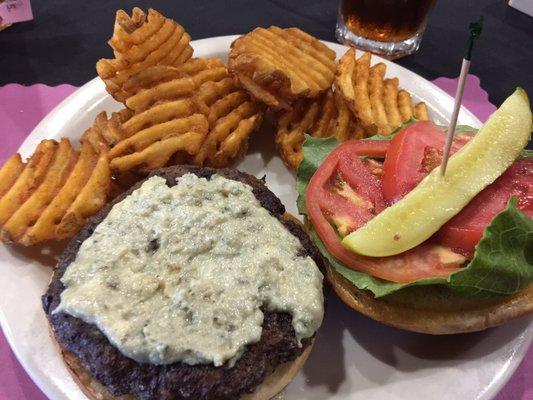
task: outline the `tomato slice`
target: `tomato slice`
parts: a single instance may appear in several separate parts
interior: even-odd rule
[[[352,140],[344,143],[345,146],[355,152],[359,156],[364,157],[381,158],[385,158],[387,152],[389,148],[390,141],[386,140],[366,140]]]
[[[385,280],[404,283],[430,277],[445,277],[459,268],[464,261],[464,257],[445,248],[428,244],[423,245],[397,256],[376,258],[362,256],[351,252],[342,246],[339,235],[344,236],[363,225],[386,206],[381,190],[380,169],[376,162],[368,163],[358,157],[368,155],[369,141],[350,141],[344,143],[328,155],[311,179],[306,192],[306,208],[313,227],[323,242],[329,253],[349,268],[363,272]]]
[[[475,246],[482,237],[484,229],[488,226],[494,217],[504,209],[510,197],[514,196],[518,197],[518,208],[533,218],[533,158],[524,158],[516,161],[493,183],[476,196],[464,209],[442,227],[434,236],[434,240],[442,245],[451,247],[471,258],[473,254]]]
[[[382,187],[384,198],[389,204],[397,201],[410,191],[433,169],[441,163],[443,149],[445,145],[446,135],[445,131],[441,128],[428,121],[421,121],[413,124],[400,131],[391,141],[383,166],[383,172]],[[471,135],[456,135],[450,153],[454,153],[470,140]]]
[[[385,205],[381,193],[380,179],[359,157],[379,154],[383,157],[389,144],[385,141],[377,141],[373,142],[361,140],[355,140],[346,142],[333,151],[324,161],[311,180],[315,182],[315,185],[309,185],[306,198],[312,197],[321,214],[328,220],[335,225],[338,231],[344,236],[363,225],[378,212],[384,209]]]
[[[519,197],[519,208],[532,217],[533,203],[532,184],[533,178],[533,159],[521,159],[513,164],[502,176],[476,196],[462,211],[440,229],[432,238],[432,242],[451,248],[470,258],[473,256],[475,246],[481,238],[484,230],[495,216],[504,209],[509,198],[513,195]],[[382,184],[384,199],[389,204],[397,201],[414,188],[431,170],[439,165],[442,159],[442,150],[445,144],[445,131],[429,122],[414,123],[396,135],[392,140],[383,165],[383,173]],[[450,152],[454,153],[470,140],[471,135],[456,135]]]

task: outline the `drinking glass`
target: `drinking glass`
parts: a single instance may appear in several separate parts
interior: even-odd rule
[[[428,15],[436,0],[341,0],[338,15],[336,30],[336,38],[342,43],[375,53],[390,59],[396,59],[416,52],[420,44],[426,25]]]

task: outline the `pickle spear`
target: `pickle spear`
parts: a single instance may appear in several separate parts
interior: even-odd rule
[[[342,244],[349,250],[363,255],[375,257],[396,255],[415,247],[429,238],[444,224],[465,207],[476,195],[500,176],[513,162],[528,142],[533,128],[532,115],[527,94],[523,89],[517,88],[513,94],[507,98],[497,111],[493,113],[485,124],[470,142],[449,159],[445,177],[441,175],[438,167],[429,174],[410,192],[402,199],[384,210],[359,229],[351,233],[342,240]]]

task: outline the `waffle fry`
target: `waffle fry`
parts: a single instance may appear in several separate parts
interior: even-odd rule
[[[109,153],[111,169],[115,172],[120,173],[131,171],[145,174],[168,163],[172,155],[180,151],[193,155],[197,153],[208,131],[208,125],[206,117],[202,114],[197,113],[187,117],[172,119],[143,129],[117,144]]]
[[[131,77],[125,84],[132,95],[125,101],[132,113],[110,117],[102,131],[111,130],[122,139],[110,146],[109,155],[110,165],[114,175],[123,177],[124,174],[143,175],[170,162],[178,154],[185,154],[191,157],[197,153],[210,128],[206,116],[198,111],[193,95],[203,82],[221,78],[227,75],[227,70],[219,59],[192,59],[179,67],[161,66],[153,66]],[[95,125],[100,123],[96,120]]]
[[[108,118],[106,111],[98,114],[91,128],[86,131],[82,136],[81,141],[90,143],[95,150],[100,153],[105,152],[107,155],[111,148],[115,146],[117,143],[126,138],[126,133],[122,126],[122,124],[129,120],[133,116],[133,112],[127,108],[114,113]],[[126,172],[124,173],[115,173],[111,178],[111,187],[109,193],[109,198],[113,198],[130,187],[143,177],[132,172]]]
[[[193,164],[215,167],[224,167],[229,165],[232,160],[239,158],[247,151],[249,135],[261,124],[263,116],[263,108],[257,103],[252,101],[249,95],[243,90],[237,87],[232,79],[228,76],[217,82],[207,82],[202,85],[195,97],[195,101],[200,110],[206,115],[209,125],[209,132],[198,153],[193,160]]]
[[[14,213],[21,204],[23,204],[35,188],[38,187],[43,179],[49,164],[55,152],[57,145],[56,141],[45,140],[40,143],[35,152],[27,164],[18,174],[18,178],[14,180],[9,190],[7,190],[0,200],[0,226],[3,226]],[[0,171],[0,176],[6,176],[12,174],[11,169],[15,163],[10,158]],[[20,164],[15,167],[20,168]]]
[[[282,112],[277,116],[277,130],[275,138],[277,147],[284,161],[290,168],[297,169],[303,157],[302,147],[304,140],[304,134],[308,134],[314,137],[323,137],[334,136],[340,141],[363,138],[364,134],[362,127],[349,110],[342,96],[329,90],[317,99],[298,102],[291,110]]]
[[[416,104],[413,110],[413,114],[415,119],[420,120],[429,120],[429,116],[427,106],[425,103],[421,102],[417,104]]]
[[[335,52],[310,35],[296,28],[282,29],[272,25],[269,29],[257,28],[251,32],[239,38],[232,43],[229,58],[229,68],[239,81],[241,85],[255,98],[274,109],[290,109],[290,103],[296,100],[306,98],[314,98],[329,89],[333,81],[335,70]]]
[[[0,200],[16,181],[19,176],[24,169],[24,164],[19,153],[12,155],[6,162],[0,171]]]
[[[0,223],[0,240],[4,242],[14,242],[26,245],[30,245],[48,240],[72,237],[83,225],[86,219],[101,209],[105,203],[109,191],[110,181],[109,163],[105,154],[94,148],[92,143],[83,139],[80,152],[76,151],[67,139],[63,139],[58,143],[52,140],[43,140],[27,163],[23,162],[18,154],[11,157],[0,170]]]
[[[365,53],[357,59],[355,49],[350,48],[338,62],[335,80],[335,85],[346,101],[349,108],[361,123],[367,136],[378,134],[386,135],[391,133],[403,123],[413,117],[425,120],[429,119],[426,103],[419,103],[413,107],[410,94],[404,90],[399,90],[399,82],[397,78],[385,79],[386,67],[382,62],[371,66],[371,53]]]
[[[226,68],[221,60],[217,59],[192,59],[181,66],[176,68],[172,68],[167,66],[161,66],[149,68],[131,78],[126,85],[133,94],[125,103],[128,108],[138,113],[146,110],[153,105],[164,101],[181,99],[185,98],[189,99],[193,97],[194,91],[198,89],[204,82],[217,81],[227,77],[228,73]]]
[[[147,16],[141,9],[134,7],[131,18],[124,10],[117,11],[113,35],[108,43],[113,48],[115,59],[101,59],[97,62],[96,67],[98,74],[105,82],[107,91],[118,101],[125,101],[131,94],[124,88],[124,84],[131,76],[142,71],[151,66],[158,65],[164,65],[179,66],[191,58],[193,50],[189,43],[191,38],[181,25],[172,20],[165,17],[153,9],[149,9]]]
[[[88,141],[97,152],[107,152],[119,142],[124,139],[126,134],[122,128],[122,124],[131,118],[133,114],[131,110],[127,109],[123,109],[118,112],[112,113],[109,120],[105,111],[98,114],[91,128],[84,132],[82,136],[82,141]]]
[[[125,114],[114,130],[114,137],[122,137],[117,143],[110,145],[109,156],[114,174],[135,173],[145,174],[151,170],[168,164],[183,163],[193,163],[198,165],[227,166],[232,160],[245,152],[249,136],[259,124],[263,114],[262,107],[251,101],[250,96],[243,90],[237,87],[223,63],[217,59],[191,59],[180,67],[158,66],[151,67],[130,78],[125,84],[132,95],[125,101],[131,112],[130,116]],[[105,126],[97,119],[95,123],[96,129],[102,132],[99,137],[106,136],[105,132],[119,120],[121,116],[112,116]],[[94,138],[97,143],[103,139]]]

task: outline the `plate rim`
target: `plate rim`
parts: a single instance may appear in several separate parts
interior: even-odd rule
[[[61,132],[44,131],[43,127],[48,125],[56,119],[61,120],[60,114],[70,107],[76,108],[79,112],[79,107],[74,107],[77,97],[83,98],[88,102],[87,95],[97,98],[101,98],[101,91],[105,91],[105,87],[98,75],[78,88],[54,107],[35,127],[20,145],[18,151],[25,155],[35,147],[36,142]],[[495,376],[485,391],[479,393],[478,399],[493,398],[509,380],[523,360],[529,347],[533,341],[533,333],[531,322],[524,331],[520,333],[519,344],[512,351],[513,356],[512,360],[502,374]],[[43,372],[38,368],[34,368],[27,363],[15,343],[15,339],[4,313],[0,308],[0,324],[10,348],[17,360],[39,389],[50,399],[54,399],[54,386],[38,376],[38,372]],[[453,101],[452,97],[432,82],[412,71],[392,61],[373,55],[374,62],[382,62],[393,65],[403,74],[410,75],[424,81],[425,84],[429,84],[434,92],[438,93],[442,97]],[[220,45],[215,42],[231,42],[241,35],[222,35],[190,41],[193,47],[214,47],[213,52],[219,52]],[[462,105],[461,112],[470,119],[475,122],[474,127],[478,128],[482,123],[473,113]],[[345,45],[333,42],[320,40],[332,49],[348,49]],[[110,95],[106,94],[100,101]]]

